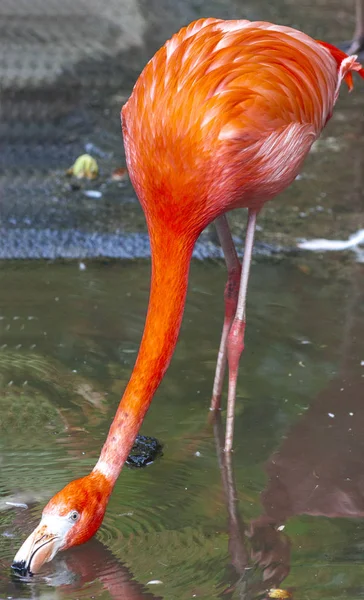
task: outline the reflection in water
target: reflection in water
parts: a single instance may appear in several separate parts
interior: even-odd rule
[[[364,400],[363,361],[360,352],[364,331],[363,311],[364,299],[363,269],[359,267],[354,271],[348,298],[343,333],[341,354],[342,358],[339,372],[325,389],[321,391],[306,412],[290,430],[279,448],[267,461],[266,470],[269,480],[261,496],[264,513],[246,526],[239,517],[237,506],[237,498],[231,464],[231,457],[222,454],[220,425],[215,423],[215,434],[218,441],[218,452],[229,516],[229,547],[232,563],[240,578],[235,587],[240,586],[245,581],[244,594],[237,597],[248,598],[247,586],[251,594],[272,587],[279,587],[289,574],[290,564],[291,541],[281,532],[288,519],[298,515],[307,515],[334,518],[362,518],[364,514],[364,478],[363,474],[364,452]],[[247,585],[247,572],[253,565],[263,572],[261,584]]]
[[[221,473],[228,516],[228,546],[232,564],[238,578],[236,582],[223,591],[223,597],[232,597],[233,593],[237,591],[237,598],[247,600],[268,591],[272,588],[278,588],[289,572],[290,543],[287,537],[275,528],[275,524],[269,519],[262,518],[259,523],[245,524],[238,507],[238,497],[233,468],[233,454],[224,452],[224,439],[221,416],[217,413],[214,417],[214,431],[218,460]]]
[[[75,547],[69,551],[58,556],[55,560],[50,574],[42,578],[53,590],[46,591],[39,597],[46,598],[68,599],[75,594],[80,598],[93,598],[107,591],[109,598],[113,600],[160,600],[161,597],[148,592],[144,586],[135,581],[133,574],[126,566],[122,564],[104,544],[95,538],[84,547]],[[37,581],[21,580],[14,575],[7,585],[7,593],[10,598],[23,593],[27,597],[30,589],[33,597],[37,597]]]
[[[268,482],[261,496],[264,514],[246,524],[239,512],[237,493],[231,455],[223,452],[224,440],[220,414],[214,417],[214,434],[228,517],[229,553],[237,578],[235,583],[224,590],[223,597],[235,597],[246,600],[274,588],[279,588],[284,580],[289,575],[292,544],[290,539],[282,532],[288,519],[298,515],[307,515],[334,518],[362,518],[364,514],[364,478],[363,474],[364,452],[364,400],[363,361],[360,354],[361,343],[364,335],[364,322],[363,318],[364,294],[363,269],[359,267],[353,273],[345,312],[339,373],[334,378],[318,395],[306,412],[291,429],[278,450],[274,452],[266,464]]]
[[[268,484],[262,495],[262,500],[266,515],[279,524],[285,522],[290,516],[302,514],[331,517],[362,517],[364,513],[364,479],[363,474],[364,452],[364,387],[362,357],[360,351],[364,333],[363,311],[364,301],[363,268],[358,267],[353,274],[347,302],[341,349],[341,362],[338,373],[331,381],[325,389],[320,392],[305,414],[291,429],[279,449],[269,460],[266,467],[269,478]]]
[[[77,591],[80,587],[85,588],[85,585],[90,583],[96,579],[100,582],[103,590],[107,590],[110,598],[117,600],[158,600],[160,597],[146,591],[145,587],[140,584],[135,580],[131,571],[117,559],[107,547],[95,538],[88,545],[87,550],[80,547],[76,548],[64,555],[65,559],[59,573],[55,574],[56,579],[50,578],[50,585],[58,585],[57,578],[59,577],[63,578],[65,573],[71,575],[71,581],[75,575],[77,578],[77,585],[71,583],[61,585],[61,589],[66,599],[72,591]],[[90,592],[89,587],[87,587],[87,596]]]

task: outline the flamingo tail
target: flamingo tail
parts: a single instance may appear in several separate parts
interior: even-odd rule
[[[319,43],[327,49],[335,60],[337,64],[339,70],[339,74],[338,87],[340,86],[342,80],[344,80],[348,87],[350,92],[353,88],[353,82],[352,71],[356,71],[364,80],[364,69],[362,65],[357,61],[357,55],[352,55],[350,56],[335,46],[326,42],[318,40]]]

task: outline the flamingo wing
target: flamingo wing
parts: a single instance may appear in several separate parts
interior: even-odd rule
[[[166,219],[188,219],[190,214],[199,212],[204,218],[194,220],[200,229],[223,211],[238,206],[257,207],[284,189],[295,177],[314,140],[318,137],[332,112],[341,78],[349,75],[350,69],[358,69],[355,58],[340,72],[339,57],[324,45],[293,29],[261,22],[204,19],[191,24],[172,37],[157,53],[145,68],[123,110],[124,135],[130,173],[139,197],[147,213],[164,212]],[[154,203],[143,201],[146,192],[155,198]]]

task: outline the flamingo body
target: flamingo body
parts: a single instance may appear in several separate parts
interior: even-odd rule
[[[245,324],[245,305],[240,303],[240,291],[245,300],[256,215],[265,202],[279,193],[296,177],[302,162],[332,113],[342,79],[351,85],[351,71],[356,70],[364,77],[364,71],[354,57],[349,57],[336,48],[316,41],[296,30],[261,22],[202,19],[181,30],[164,45],[146,66],[122,112],[123,130],[128,168],[134,186],[145,213],[150,235],[152,258],[151,290],[145,327],[136,363],[97,463],[91,474],[69,484],[50,501],[44,510],[41,522],[17,553],[12,566],[24,573],[35,572],[58,551],[83,542],[90,538],[100,526],[109,497],[157,388],[170,362],[178,336],[185,303],[190,261],[194,244],[199,234],[208,223],[236,207],[249,208],[247,267],[240,267],[224,226],[220,227],[228,257],[229,280],[227,297],[229,312],[226,331],[229,335],[229,378],[232,371],[235,383]],[[239,303],[235,293],[240,279]],[[230,322],[237,303],[237,318]]]
[[[147,65],[138,80],[131,96],[122,111],[123,131],[129,172],[147,218],[152,223],[162,224],[178,233],[190,228],[194,236],[220,214],[237,207],[258,208],[282,191],[294,180],[306,155],[331,115],[339,84],[337,62],[328,48],[304,34],[293,29],[260,22],[202,19],[183,29],[164,45]],[[339,79],[345,76],[353,66],[351,60],[340,74]],[[347,56],[341,52],[341,61]]]

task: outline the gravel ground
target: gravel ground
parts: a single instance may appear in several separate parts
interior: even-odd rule
[[[19,0],[0,0],[0,258],[32,258],[143,257],[149,254],[144,217],[129,181],[115,182],[110,177],[114,169],[125,165],[120,129],[119,112],[143,66],[161,44],[177,29],[197,17],[210,16],[272,20],[304,29],[310,34],[332,42],[349,38],[354,26],[353,0],[323,0],[318,5],[312,0],[304,6],[296,0],[276,0],[273,5],[265,0],[242,2],[237,0]],[[354,94],[348,96],[344,90],[334,119],[304,167],[302,175],[285,194],[265,208],[259,220],[257,252],[267,254],[290,251],[301,237],[346,237],[363,226],[363,144],[364,116],[363,83],[359,81]],[[65,175],[66,169],[86,150],[99,162],[100,176],[94,181],[77,183]],[[195,252],[200,257],[220,255],[215,234],[210,226]],[[245,216],[239,211],[230,217],[237,239],[243,239]],[[88,197],[90,189],[99,197]]]

